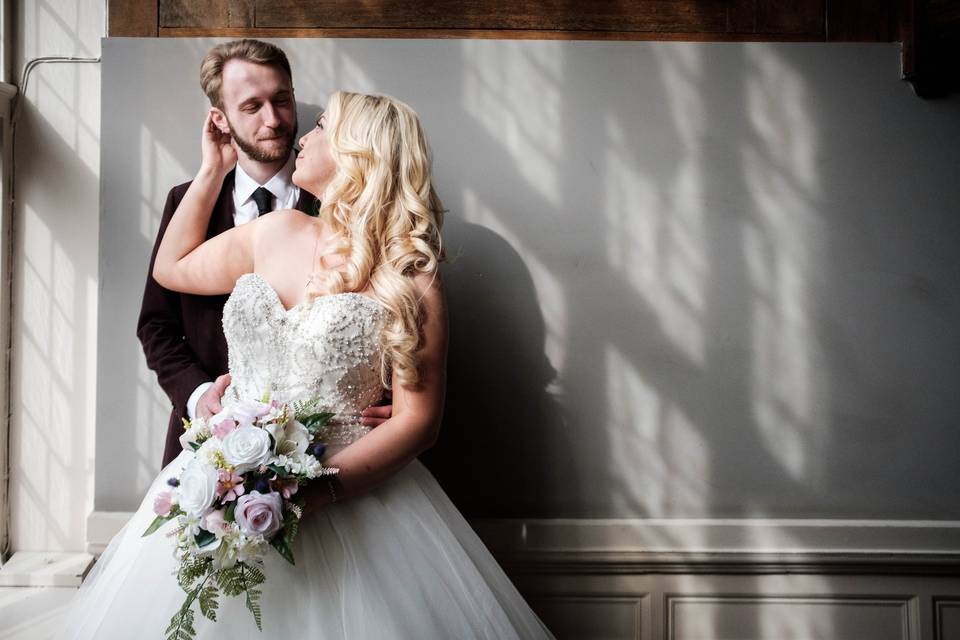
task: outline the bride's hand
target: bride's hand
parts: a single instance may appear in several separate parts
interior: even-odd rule
[[[211,107],[205,121],[202,136],[202,168],[220,175],[224,175],[232,169],[237,161],[237,153],[232,143],[232,138],[230,134],[222,132],[213,119],[216,108]]]

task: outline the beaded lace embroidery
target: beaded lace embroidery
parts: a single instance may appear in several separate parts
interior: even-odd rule
[[[323,408],[337,415],[320,436],[327,444],[349,444],[371,430],[360,423],[360,412],[382,397],[380,336],[388,318],[388,311],[377,301],[357,293],[343,293],[324,296],[286,310],[270,284],[257,274],[251,273],[240,277],[224,307],[223,326],[228,346],[228,358],[232,381],[225,394],[225,402],[242,398],[259,398],[269,389],[271,398],[284,402],[320,398]]]

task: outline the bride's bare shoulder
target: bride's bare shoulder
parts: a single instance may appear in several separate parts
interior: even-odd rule
[[[284,209],[265,214],[259,217],[251,223],[256,225],[257,229],[256,233],[260,240],[278,240],[287,235],[301,232],[311,224],[314,219],[310,216],[298,210],[292,209]]]

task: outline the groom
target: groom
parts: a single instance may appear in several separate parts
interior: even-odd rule
[[[237,168],[226,176],[208,225],[207,239],[276,209],[295,208],[313,215],[315,198],[292,183],[297,117],[291,70],[286,54],[273,44],[247,39],[217,45],[208,52],[201,65],[200,78],[202,88],[217,112],[213,122],[232,137],[238,156]],[[228,370],[227,347],[220,320],[227,296],[201,296],[177,293],[161,287],[151,275],[161,238],[190,183],[184,183],[169,191],[149,266],[137,330],[147,361],[172,404],[162,463],[165,467],[182,449],[178,439],[183,431],[182,418],[208,417],[221,410],[220,401],[229,381]],[[390,416],[390,407],[372,407],[364,411],[364,424],[375,426]]]

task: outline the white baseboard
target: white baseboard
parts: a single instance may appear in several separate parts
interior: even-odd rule
[[[634,556],[677,556],[734,555],[760,557],[793,555],[807,557],[829,555],[846,556],[918,556],[960,559],[960,521],[868,520],[669,519],[475,519],[470,524],[497,556],[525,559],[556,557],[624,558]],[[99,554],[133,514],[125,512],[92,512],[88,518],[88,553]]]
[[[827,520],[707,519],[548,519],[544,520],[475,520],[470,522],[490,548],[510,552],[558,552],[685,553],[940,553],[960,554],[960,521],[866,520]]]
[[[474,520],[471,524],[496,557],[514,572],[537,573],[660,574],[723,573],[901,574],[924,575],[960,575],[960,521],[941,521],[703,519],[558,519],[550,520]]]

